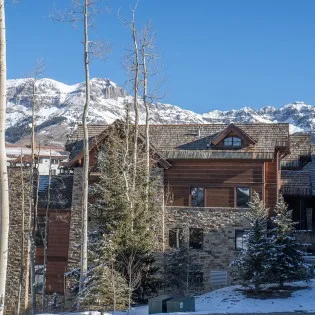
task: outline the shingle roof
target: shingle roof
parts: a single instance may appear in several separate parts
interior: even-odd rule
[[[285,170],[281,172],[281,190],[284,195],[303,195],[307,196],[311,195],[311,177],[309,172],[307,171]]]
[[[88,131],[89,137],[94,137],[102,133],[108,126],[109,125],[99,124],[89,124],[88,127]],[[75,142],[83,139],[83,126],[82,124],[78,124],[77,128],[70,137],[69,136],[68,142]]]
[[[165,158],[172,159],[178,158],[189,159],[199,158],[202,159],[234,159],[273,159],[276,147],[288,147],[289,143],[289,124],[234,124],[239,128],[257,143],[253,145],[238,149],[218,149],[212,146],[209,146],[213,139],[219,135],[229,125],[219,124],[210,124],[192,125],[188,124],[186,125],[150,125],[150,133],[151,141],[154,146]]]
[[[150,139],[152,144],[159,153],[166,159],[274,159],[275,147],[284,147],[288,148],[289,140],[289,124],[234,124],[255,141],[255,144],[239,149],[218,149],[210,145],[213,139],[228,127],[228,125],[222,124],[185,124],[183,125],[150,125]],[[77,155],[82,149],[82,142],[83,132],[82,125],[79,125],[76,131],[69,141],[76,141],[71,153],[70,159]],[[109,125],[88,125],[89,137],[94,137],[106,129]],[[145,125],[140,125],[140,132],[144,133]]]
[[[311,136],[308,134],[293,134],[295,135],[290,135],[290,154],[285,157],[282,161],[282,167],[289,168],[298,168],[301,166],[300,163],[300,157],[303,156],[311,156]]]

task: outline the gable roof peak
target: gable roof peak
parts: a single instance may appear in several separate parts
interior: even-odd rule
[[[247,145],[253,145],[257,142],[252,138],[243,130],[239,127],[234,124],[235,123],[230,123],[221,133],[212,140],[211,144],[216,145],[221,142],[224,138],[228,136],[230,132],[234,132],[237,136],[244,140]]]

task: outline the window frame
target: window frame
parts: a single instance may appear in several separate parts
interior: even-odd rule
[[[169,248],[179,248],[183,246],[184,242],[184,237],[183,228],[170,228],[169,231],[168,238],[169,236],[168,243]],[[170,234],[173,232],[175,232],[175,239],[176,243],[175,246],[171,246],[170,240],[171,240]]]
[[[226,147],[234,148],[238,148],[242,147],[242,139],[238,136],[228,136],[223,139],[223,146]],[[228,140],[231,139],[231,144],[225,144],[226,140]],[[239,144],[234,144],[234,143],[237,139],[237,142],[239,142]]]
[[[190,227],[189,230],[189,248],[198,250],[202,250],[204,247],[204,229],[202,228],[198,228]],[[198,241],[200,242],[196,242],[192,243],[192,235],[194,230],[198,230],[198,232],[201,232],[201,240]],[[196,235],[195,236],[196,238]]]
[[[240,229],[235,229],[234,235],[235,247],[235,251],[240,252],[247,248],[246,242],[244,242],[244,236],[247,232],[248,234],[248,230]],[[241,233],[242,235],[242,244],[241,248],[237,246],[237,236],[240,236],[236,234],[240,234]]]
[[[248,204],[245,206],[238,206],[237,191],[237,189],[245,189],[245,188],[249,190],[249,201],[247,202],[251,202],[252,196],[252,188],[249,186],[236,186],[234,190],[234,207],[237,208],[247,208],[249,207]]]
[[[190,189],[190,193],[189,197],[190,204],[191,207],[205,207],[205,203],[206,199],[205,197],[206,189],[205,187],[201,187],[191,186]],[[203,192],[203,204],[202,206],[200,205],[193,205],[193,198],[192,191],[193,189],[202,190]],[[198,200],[198,197],[197,198]]]

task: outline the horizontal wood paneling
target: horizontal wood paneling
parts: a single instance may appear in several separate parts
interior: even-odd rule
[[[234,187],[223,188],[207,187],[206,190],[206,207],[234,207]]]
[[[270,208],[272,210],[274,207],[277,201],[277,189],[278,191],[277,182],[278,177],[277,170],[277,164],[276,160],[271,162],[266,162],[265,164],[265,168],[266,172],[265,177],[266,184],[265,189],[265,201],[266,207]]]
[[[205,206],[210,207],[234,207],[234,187],[239,186],[261,186],[263,183],[263,162],[241,161],[186,160],[173,160],[169,163],[173,166],[169,169],[165,170],[164,177],[165,187],[170,187],[173,197],[173,203],[166,203],[176,206],[189,206],[189,196],[191,187],[206,187]],[[260,192],[261,195],[261,187]]]

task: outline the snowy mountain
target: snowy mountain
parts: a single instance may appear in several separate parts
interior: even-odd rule
[[[80,121],[85,100],[84,83],[79,83],[71,86],[49,79],[41,79],[36,82],[35,95],[33,91],[33,84],[30,79],[19,79],[15,80],[8,80],[7,87],[7,141],[12,143],[29,141],[30,133],[31,111],[32,97],[36,105],[36,132],[42,144],[64,144],[68,137]],[[239,110],[222,111],[216,110],[201,114],[168,104],[157,103],[151,105],[151,123],[169,124],[190,123],[225,123],[236,122],[247,123],[264,122],[268,123],[279,122],[287,122],[291,124],[292,132],[303,131],[315,133],[315,107],[301,102],[296,102],[284,106],[279,109],[270,106],[257,110],[246,107]],[[93,124],[102,123],[110,123],[119,118],[124,118],[126,103],[131,103],[132,99],[123,89],[108,79],[93,78],[91,82],[91,103],[88,121]],[[140,120],[144,123],[145,113],[143,106],[141,106]]]

